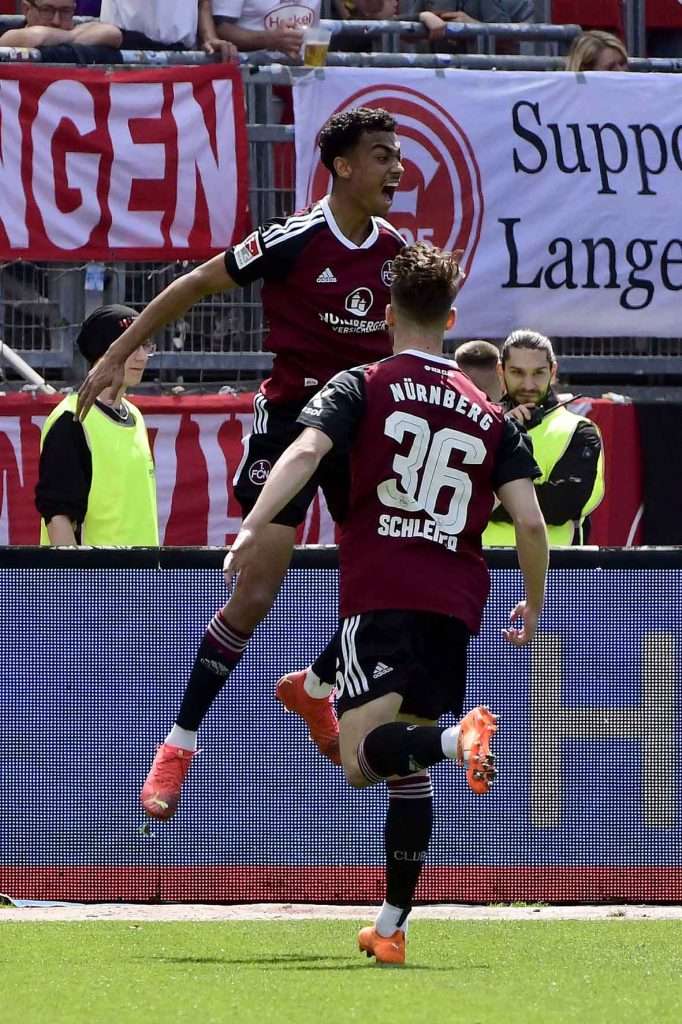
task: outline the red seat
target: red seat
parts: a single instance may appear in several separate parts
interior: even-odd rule
[[[597,29],[608,30],[622,37],[624,29],[623,4],[620,0],[552,0],[552,21],[556,24],[578,24],[585,29]],[[675,0],[668,0],[668,6],[678,6]],[[662,6],[666,6],[666,0],[659,0]],[[647,1],[647,12],[652,1]]]
[[[646,9],[646,27],[649,29],[670,28],[674,28],[678,29],[682,28],[682,4],[677,0],[647,0]]]
[[[0,0],[0,14],[11,14],[13,15],[17,13],[17,5],[16,0]]]

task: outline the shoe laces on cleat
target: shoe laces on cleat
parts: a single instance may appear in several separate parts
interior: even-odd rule
[[[147,779],[146,785],[152,785],[157,792],[162,794],[167,791],[175,791],[184,780],[194,757],[199,754],[199,750],[191,751],[162,742],[157,748],[157,752],[151,769]]]
[[[476,795],[483,795],[488,793],[496,777],[495,759],[490,750],[490,741],[497,731],[499,718],[486,707],[479,706],[472,709],[461,721],[457,749],[457,759],[459,764],[465,766],[468,786]]]

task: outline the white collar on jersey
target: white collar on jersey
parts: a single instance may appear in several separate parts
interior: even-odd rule
[[[369,235],[362,244],[358,246],[346,237],[339,227],[334,217],[329,205],[329,196],[325,196],[319,201],[319,205],[323,212],[328,226],[337,240],[347,248],[354,250],[368,249],[374,244],[378,237],[379,231],[377,223],[375,218],[371,218],[372,228]]]
[[[456,369],[458,368],[454,360],[444,356],[440,356],[429,353],[422,350],[410,349],[405,349],[395,355],[411,355],[421,359],[425,358],[445,365],[452,369]]]

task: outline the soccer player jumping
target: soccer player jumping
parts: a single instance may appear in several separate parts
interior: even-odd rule
[[[386,219],[403,172],[394,119],[383,109],[358,108],[333,116],[319,133],[320,158],[332,175],[332,192],[307,210],[287,218],[275,220],[251,233],[244,241],[173,282],[153,300],[90,372],[79,393],[79,415],[81,420],[103,388],[121,383],[125,358],[164,325],[179,318],[202,297],[263,279],[262,300],[269,331],[264,346],[274,353],[272,373],[255,397],[253,433],[245,440],[245,455],[236,473],[235,492],[245,516],[252,508],[273,465],[302,429],[296,418],[310,397],[337,371],[390,354],[391,346],[384,318],[393,259],[405,243]],[[296,530],[320,486],[335,519],[343,517],[348,490],[347,462],[333,452],[261,533],[259,561],[242,574],[227,604],[213,617],[199,646],[176,720],[159,749],[140,796],[145,812],[159,819],[170,818],[177,808],[183,782],[197,746],[197,730],[220,690],[240,659],[256,626],[271,608],[291,558]],[[320,751],[338,762],[338,726],[330,700],[331,686],[308,692],[302,674],[286,688],[286,705],[303,716]]]
[[[531,481],[540,473],[518,429],[442,352],[443,332],[454,320],[452,306],[461,278],[455,258],[419,243],[396,256],[387,321],[394,334],[394,355],[377,363],[339,373],[305,406],[298,421],[306,428],[278,462],[225,561],[226,577],[250,573],[262,558],[270,523],[316,472],[321,461],[333,451],[350,455],[352,486],[340,541],[340,748],[345,777],[354,788],[387,783],[389,800],[385,830],[386,896],[374,926],[359,931],[359,948],[380,963],[403,964],[407,920],[432,831],[432,790],[428,767],[446,759],[465,765],[469,787],[477,794],[487,794],[496,773],[490,745],[498,720],[486,707],[474,707],[455,727],[439,728],[436,721],[448,710],[460,715],[464,706],[468,639],[478,628],[490,587],[480,542],[496,493],[512,518],[526,595],[511,611],[504,639],[518,648],[532,641],[544,600],[548,553],[545,525]]]

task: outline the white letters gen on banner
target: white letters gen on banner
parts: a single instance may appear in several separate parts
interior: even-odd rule
[[[225,64],[205,67],[179,67],[126,72],[0,64],[0,260],[27,258],[35,260],[204,258],[228,247],[248,230],[248,157],[241,74],[235,66]]]
[[[406,171],[389,216],[408,242],[421,239],[448,249],[462,249],[467,280],[458,300],[458,337],[501,337],[516,327],[530,327],[554,336],[679,336],[682,265],[682,126],[675,76],[655,75],[493,72],[330,68],[296,81],[294,86],[298,208],[318,199],[330,188],[330,175],[320,163],[315,137],[331,114],[361,105],[386,108],[396,118]]]

